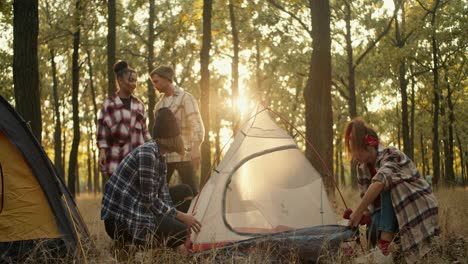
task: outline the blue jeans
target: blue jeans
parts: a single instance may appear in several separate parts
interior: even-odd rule
[[[385,191],[380,193],[380,209],[376,210],[372,215],[372,223],[368,230],[368,237],[370,237],[371,244],[375,245],[380,237],[380,231],[396,234],[399,230],[398,226],[398,222],[393,208],[390,191]]]

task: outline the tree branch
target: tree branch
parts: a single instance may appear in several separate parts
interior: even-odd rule
[[[267,0],[269,3],[278,9],[282,11],[290,16],[300,24],[309,34],[312,38],[312,30],[298,17],[293,13],[291,11],[287,10],[282,6],[279,4],[274,0]]]
[[[123,54],[124,53],[127,53],[133,56],[143,58],[147,59],[146,58],[148,57],[144,55],[139,53],[136,53],[131,50],[127,48],[126,49],[122,49]]]
[[[149,41],[140,34],[140,32],[139,32],[135,29],[132,27],[128,27],[127,25],[126,29],[135,36],[139,38],[146,46],[149,46],[150,45]]]
[[[389,31],[393,22],[395,19],[396,15],[402,4],[402,2],[400,2],[398,6],[395,6],[395,9],[392,18],[391,18],[383,32],[381,32],[377,38],[373,41],[370,44],[366,49],[358,58],[353,66],[353,69],[355,69],[362,61],[365,57]]]

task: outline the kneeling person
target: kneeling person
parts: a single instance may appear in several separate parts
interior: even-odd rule
[[[184,149],[179,127],[173,113],[167,108],[163,108],[158,111],[153,132],[154,140],[140,146],[126,156],[114,172],[105,186],[102,202],[101,218],[105,223],[106,232],[112,239],[142,245],[152,243],[153,239],[167,242],[167,246],[178,249],[182,253],[188,253],[183,243],[188,235],[189,230],[199,233],[201,225],[193,215],[180,211],[174,206],[166,178],[167,169],[164,154],[172,152],[183,154]],[[181,186],[175,188],[180,192]],[[192,196],[188,192],[185,197]],[[187,190],[191,189],[187,185]],[[181,197],[180,201],[185,200]]]

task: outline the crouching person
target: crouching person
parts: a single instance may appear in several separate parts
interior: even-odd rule
[[[375,263],[393,263],[393,258],[388,247],[398,234],[402,253],[407,263],[413,263],[421,259],[425,254],[429,252],[431,239],[440,232],[438,221],[438,208],[437,201],[428,184],[419,173],[414,163],[402,152],[392,147],[382,147],[379,143],[379,139],[375,130],[370,127],[361,119],[354,119],[347,124],[345,131],[345,146],[351,156],[357,163],[357,173],[359,189],[362,199],[354,212],[350,216],[349,225],[356,227],[365,218],[371,217],[370,233],[375,234],[378,240],[377,247],[365,258],[358,259],[358,263],[367,263],[371,261]]]
[[[175,207],[171,195],[166,178],[167,169],[164,154],[174,152],[184,154],[184,149],[179,127],[173,113],[167,108],[163,108],[158,111],[153,132],[154,140],[141,145],[125,157],[106,183],[102,201],[101,218],[104,222],[107,234],[114,240],[140,245],[150,245],[156,241],[165,242],[168,247],[175,248],[182,254],[188,254],[184,244],[190,230],[199,233],[201,225],[193,215],[186,213]],[[190,191],[190,187],[177,186],[175,190],[178,202],[183,205],[190,199],[192,194],[184,191],[184,189]]]

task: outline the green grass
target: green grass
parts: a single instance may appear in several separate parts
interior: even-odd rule
[[[194,260],[193,258],[181,256],[174,251],[166,248],[150,249],[127,248],[127,250],[116,248],[110,238],[106,234],[103,223],[100,218],[101,197],[82,193],[77,199],[78,206],[87,225],[95,243],[95,251],[86,257],[88,263],[185,263],[189,262],[198,263],[211,263],[215,262],[230,263],[270,263],[274,253],[271,248],[260,247],[251,251],[246,255],[239,255],[228,257],[221,256],[218,251],[214,250],[201,259]],[[439,203],[440,222],[442,234],[434,240],[432,250],[420,263],[468,263],[468,189],[455,188],[453,189],[441,189],[434,191]],[[321,263],[352,263],[352,259],[343,256],[341,252],[331,252],[325,249],[320,259]],[[343,187],[342,191],[349,207],[355,208],[359,201],[358,191]],[[337,193],[335,197],[330,200],[335,211],[339,220],[345,208]],[[284,263],[298,263],[297,258],[292,254],[280,260]]]

